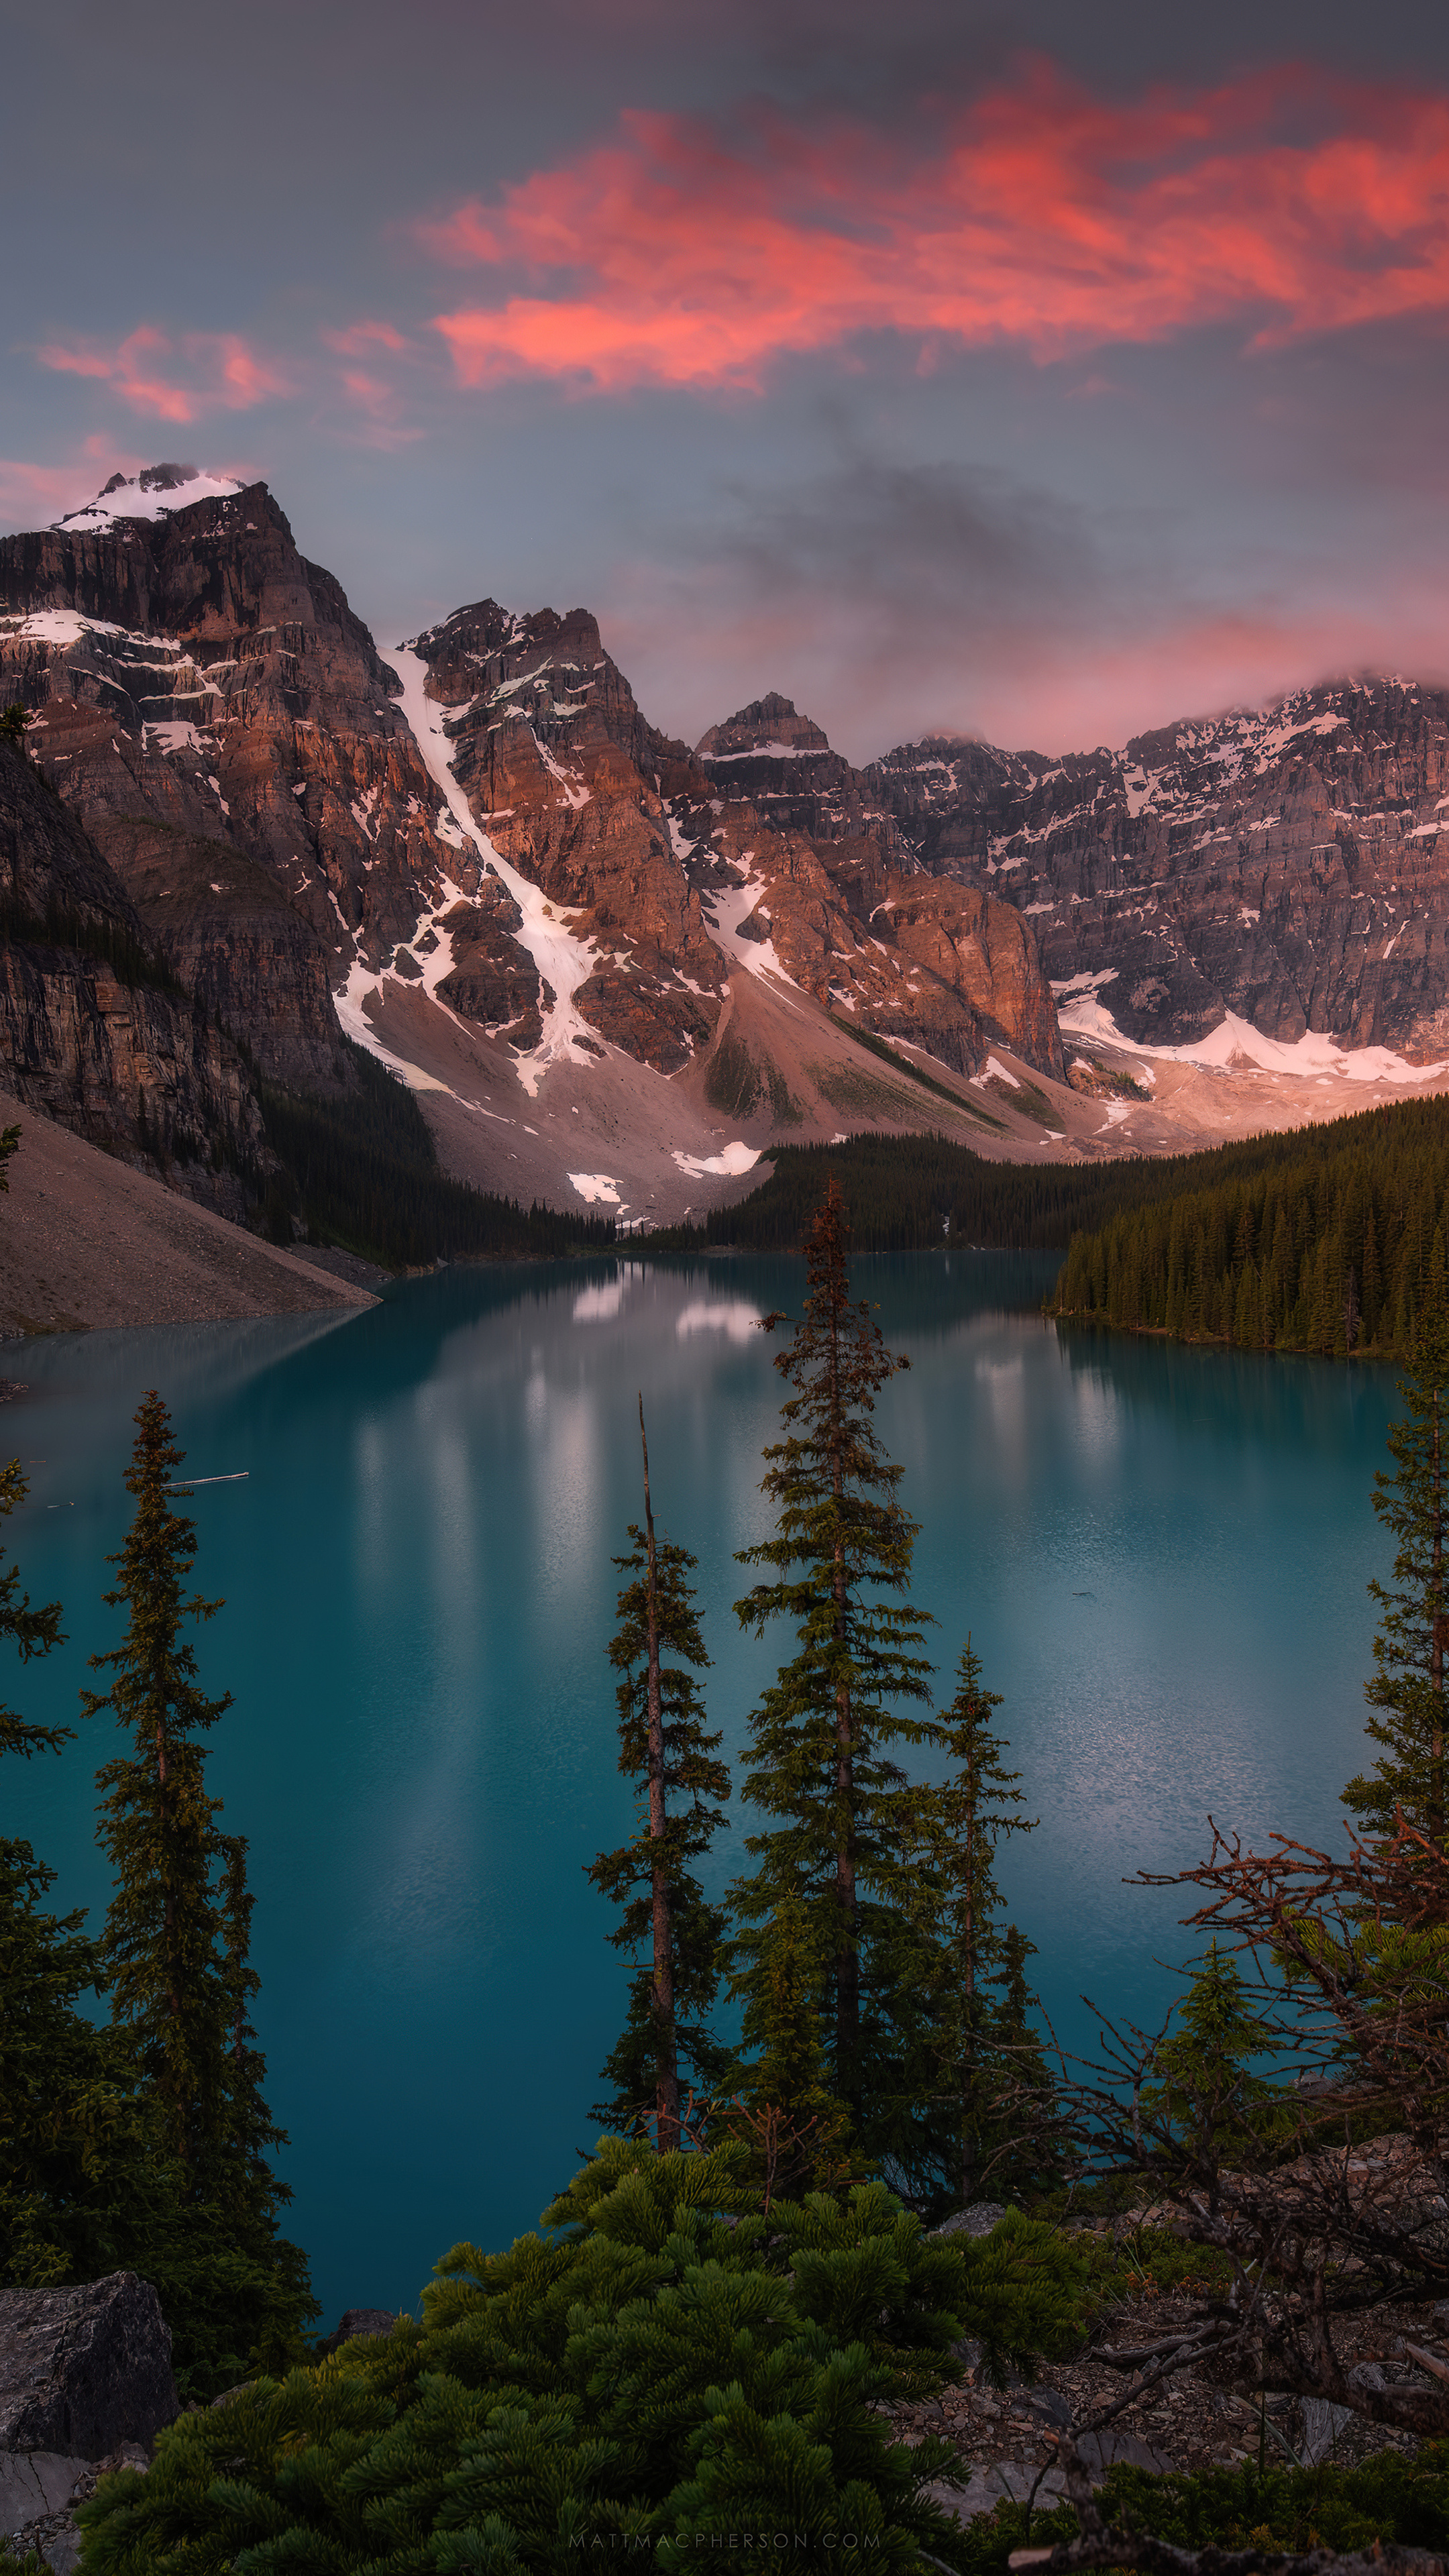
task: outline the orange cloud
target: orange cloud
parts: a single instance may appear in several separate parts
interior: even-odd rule
[[[1041,361],[1113,341],[1148,342],[1194,326],[1233,321],[1261,341],[1449,312],[1449,96],[1334,82],[1292,67],[1198,94],[1155,92],[1127,105],[1104,104],[1041,63],[933,128],[915,153],[857,124],[815,129],[759,116],[732,141],[701,123],[656,114],[625,117],[617,140],[506,190],[496,206],[470,200],[417,235],[439,261],[494,272],[501,294],[434,316],[461,382],[475,386],[518,375],[565,377],[605,390],[641,383],[757,387],[771,362],[881,329],[957,346],[1018,343]]]
[[[214,411],[247,409],[292,389],[287,378],[237,334],[190,333],[173,340],[153,326],[140,326],[113,347],[91,341],[46,344],[35,352],[41,365],[107,383],[135,410],[178,424],[191,423]]]

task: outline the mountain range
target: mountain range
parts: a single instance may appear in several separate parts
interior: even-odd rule
[[[741,1188],[770,1143],[931,1125],[997,1154],[1145,1151],[1316,1114],[1438,1080],[1449,1048],[1449,694],[1405,681],[1352,681],[1063,758],[932,738],[855,769],[787,697],[767,693],[686,746],[651,725],[586,609],[516,611],[484,597],[402,645],[380,651],[332,573],[305,559],[269,490],[167,465],[123,479],[53,528],[0,540],[0,702],[23,706],[25,755],[0,747],[0,847],[11,867],[0,997],[0,1079],[22,1101],[237,1215],[266,1181],[258,1084],[328,1100],[358,1091],[357,1044],[396,1069],[422,1104],[445,1167],[494,1189],[651,1222]]]

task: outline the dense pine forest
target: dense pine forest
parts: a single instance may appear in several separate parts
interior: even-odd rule
[[[844,1145],[771,1147],[772,1173],[759,1188],[731,1207],[714,1210],[697,1226],[684,1226],[650,1236],[652,1249],[797,1249],[832,1172],[850,1204],[853,1245],[861,1252],[924,1250],[946,1246],[1066,1251],[1075,1236],[1104,1233],[1120,1221],[1196,1194],[1262,1186],[1274,1173],[1319,1171],[1358,1154],[1407,1174],[1433,1142],[1440,1175],[1449,1139],[1449,1101],[1434,1100],[1391,1107],[1284,1134],[1271,1134],[1175,1157],[1026,1165],[988,1160],[942,1135],[854,1135]]]
[[[1150,1202],[1122,1205],[1074,1235],[1051,1305],[1054,1313],[1247,1349],[1339,1356],[1356,1353],[1392,1356],[1407,1350],[1436,1244],[1443,1262],[1442,1226],[1449,1175],[1449,1099],[1433,1098],[1382,1109],[1254,1146],[1194,1159],[1203,1170],[1157,1167],[1180,1175],[1171,1189]]]

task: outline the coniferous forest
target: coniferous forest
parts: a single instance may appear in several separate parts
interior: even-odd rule
[[[1445,1669],[1449,1295],[1432,1246],[1413,1305],[1403,1399],[1374,1501],[1395,1548],[1368,1688],[1370,1765],[1345,1788],[1346,1852],[1223,1843],[1172,1881],[1196,1936],[1179,2007],[1156,2034],[1103,2024],[1096,2061],[1065,2058],[1039,2020],[1026,1933],[1005,1918],[997,1855],[1034,1821],[1000,1705],[969,1637],[940,1639],[910,1583],[918,1528],[874,1416],[882,1390],[906,1366],[851,1288],[849,1212],[830,1186],[809,1219],[799,1312],[771,1315],[781,1419],[762,1459],[768,1530],[739,1556],[738,1622],[778,1644],[779,1664],[750,1715],[738,1783],[720,1754],[689,1552],[670,1540],[640,1400],[639,1521],[620,1532],[618,1626],[598,1652],[615,1677],[620,1771],[636,1796],[635,1832],[587,1866],[616,1915],[622,2030],[604,2065],[596,2151],[507,2253],[463,2242],[441,2257],[417,2319],[313,2357],[305,2258],[287,2241],[252,2011],[246,1850],[205,1788],[205,1743],[230,1706],[204,1686],[195,1642],[218,1604],[190,1588],[196,1545],[164,1403],[144,1399],[127,1483],[136,1508],[108,1598],[126,1622],[83,1705],[122,1730],[97,1779],[114,1895],[100,1934],[46,1910],[51,1874],[24,1843],[3,1843],[0,2238],[7,2281],[66,2281],[124,2262],[156,2281],[191,2391],[220,2395],[162,2435],[151,2471],[110,2476],[83,2512],[84,2566],[123,2575],[562,2568],[594,2548],[629,2549],[670,2570],[721,2548],[745,2564],[866,2552],[882,2566],[996,2570],[1032,2540],[1060,2567],[1286,2570],[1331,2532],[1352,2569],[1362,2542],[1449,2545],[1449,2364],[1432,2347],[1449,2271],[1442,2215],[1449,2090]],[[997,2390],[1088,2346],[1124,2374],[1120,2396],[1058,2424],[1056,2489],[964,2523],[949,2505],[961,2455],[930,2429],[931,2396],[964,2368]],[[1088,2475],[1104,2430],[1145,2390],[1202,2368],[1259,2392],[1262,2429],[1251,2476]],[[1350,2471],[1271,2462],[1268,2393],[1284,2391],[1392,2426],[1417,2453]],[[0,1578],[0,1629],[25,1661],[58,1642],[62,1605],[31,1607],[14,1566]],[[1380,2302],[1428,2321],[1368,2375],[1348,2369],[1342,2338]],[[1176,2284],[1170,2334],[1137,2349],[1131,2311],[1156,2262]],[[66,1735],[6,1715],[0,1749],[23,1760],[63,1753]],[[734,1877],[717,1903],[700,1873],[739,1795]],[[104,2024],[77,2009],[89,1987],[109,2005]],[[982,2233],[941,2225],[974,2208]]]
[[[1443,1264],[1445,1195],[1449,1184],[1449,1101],[1437,1097],[1386,1109],[1278,1140],[1275,1153],[1257,1163],[1230,1148],[1216,1172],[1190,1176],[1157,1202],[1123,1207],[1074,1236],[1050,1306],[1055,1314],[1251,1350],[1396,1357],[1408,1350],[1433,1261]]]

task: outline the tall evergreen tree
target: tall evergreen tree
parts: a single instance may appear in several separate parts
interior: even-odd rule
[[[211,1620],[222,1603],[183,1593],[197,1553],[194,1522],[171,1509],[169,1493],[185,1455],[171,1440],[168,1410],[153,1389],[139,1407],[133,1460],[124,1480],[137,1505],[123,1549],[109,1561],[121,1571],[105,1602],[130,1614],[122,1644],[89,1662],[112,1675],[109,1690],[81,1692],[86,1715],[110,1711],[132,1737],[132,1748],[101,1767],[100,1842],[114,1873],[104,1943],[114,2019],[126,2029],[147,2089],[162,2111],[170,2155],[199,2188],[225,2132],[224,2066],[228,2000],[223,1965],[225,1942],[215,1872],[220,1855],[215,1802],[205,1792],[202,1735],[230,1708],[231,1694],[209,1700],[199,1685],[194,1647],[180,1635],[184,1623]]]
[[[51,1652],[63,1640],[60,1629],[62,1604],[54,1602],[32,1609],[28,1593],[19,1593],[19,1567],[13,1563],[0,1573],[0,1639],[13,1645],[22,1664]],[[29,1760],[38,1750],[57,1751],[74,1736],[74,1728],[38,1726],[0,1705],[0,1757],[15,1753]],[[6,1519],[25,1499],[29,1488],[18,1458],[0,1470],[0,1519]],[[0,1162],[0,1189],[8,1187]],[[4,1149],[6,1139],[0,1136],[0,1154]]]
[[[219,1830],[220,1803],[205,1791],[203,1736],[232,1703],[206,1697],[183,1623],[208,1621],[222,1605],[184,1591],[197,1554],[194,1523],[170,1507],[184,1453],[172,1442],[168,1410],[154,1389],[143,1398],[127,1485],[137,1504],[107,1603],[129,1612],[122,1642],[90,1663],[111,1676],[108,1691],[81,1693],[86,1715],[111,1712],[131,1736],[131,1748],[102,1765],[99,1841],[112,1865],[114,1887],[100,1951],[117,2037],[143,2099],[168,2206],[136,2259],[157,2283],[187,2377],[200,2388],[240,2375],[250,2355],[297,2356],[302,2318],[316,2313],[301,2252],[277,2236],[277,2211],[292,2196],[265,2159],[284,2139],[262,2099],[263,2064],[249,2016],[258,1981],[248,1962],[251,1900],[245,1884],[245,1841]]]
[[[900,1776],[886,1748],[924,1739],[928,1725],[903,1714],[897,1703],[928,1697],[930,1665],[920,1650],[925,1618],[906,1601],[916,1529],[896,1495],[902,1470],[887,1458],[871,1420],[878,1393],[906,1361],[889,1354],[868,1306],[850,1296],[847,1213],[832,1179],[806,1239],[807,1289],[802,1314],[775,1363],[790,1391],[782,1405],[783,1438],[766,1448],[762,1490],[777,1507],[776,1535],[739,1554],[738,1562],[768,1570],[736,1608],[741,1624],[759,1635],[776,1618],[793,1625],[798,1647],[749,1719],[753,1762],[744,1793],[772,1821],[746,1844],[756,1868],[731,1891],[737,1917],[731,1984],[750,2009],[769,1980],[784,1898],[797,1894],[806,1909],[821,1972],[816,2008],[827,2029],[827,2066],[834,2093],[858,2122],[871,2089],[861,2058],[861,1953],[870,1949],[895,1884],[892,1796]],[[775,1313],[763,1319],[766,1330],[792,1321]]]
[[[1371,1771],[1348,1782],[1342,1801],[1367,1832],[1385,1838],[1394,1832],[1396,1814],[1443,1849],[1449,1832],[1449,1799],[1446,1795],[1446,1646],[1449,1642],[1449,1566],[1446,1562],[1446,1527],[1449,1517],[1449,1313],[1443,1237],[1436,1227],[1401,1390],[1406,1417],[1390,1426],[1387,1439],[1394,1472],[1377,1472],[1373,1507],[1397,1543],[1392,1582],[1368,1586],[1382,1616],[1374,1644],[1375,1671],[1364,1692],[1372,1711],[1365,1733],[1384,1750]]]
[[[1002,1698],[983,1687],[981,1664],[968,1635],[959,1660],[957,1689],[950,1707],[936,1718],[936,1738],[953,1765],[945,1778],[905,1793],[911,1821],[908,1902],[922,1950],[922,2003],[931,2036],[934,2079],[929,2086],[943,2177],[964,2206],[976,2191],[986,2133],[993,2129],[992,2102],[1002,2083],[998,1993],[1004,1971],[1005,1951],[995,1859],[998,1844],[1011,1834],[1034,1831],[1037,1820],[1021,1814],[1020,1773],[1004,1767],[1005,1741],[995,1732],[994,1713]],[[939,2134],[942,2113],[949,2128],[950,2148]]]
[[[55,1876],[23,1838],[0,1834],[0,2265],[0,2283],[34,2286],[106,2269],[114,2242],[105,2222],[105,2168],[116,2128],[125,2118],[124,2096],[112,2079],[105,2038],[78,2009],[79,1999],[99,1978],[98,1954],[78,1912],[57,1919],[46,1902]],[[0,1572],[0,1637],[13,1646],[23,1664],[62,1643],[58,1601],[33,1609],[14,1562]],[[9,1707],[0,1707],[0,1758],[60,1751],[74,1729],[34,1724]],[[17,1460],[0,1470],[0,1519],[24,1502],[29,1487]]]
[[[639,1409],[643,1461],[644,1529],[630,1524],[631,1553],[614,1561],[630,1579],[618,1595],[619,1628],[609,1651],[618,1673],[619,1768],[643,1793],[641,1829],[626,1844],[598,1856],[586,1874],[624,1913],[611,1941],[635,1954],[648,1942],[651,1960],[631,1981],[629,2019],[603,2071],[615,2094],[595,2115],[635,2128],[653,2111],[660,2155],[678,2148],[681,2136],[680,2059],[697,2090],[710,2091],[728,2059],[707,2026],[718,1988],[723,1918],[690,1870],[725,1820],[719,1804],[730,1796],[730,1774],[718,1757],[720,1731],[708,1731],[703,1699],[691,1671],[708,1667],[690,1580],[697,1560],[685,1549],[655,1537],[642,1394]]]

